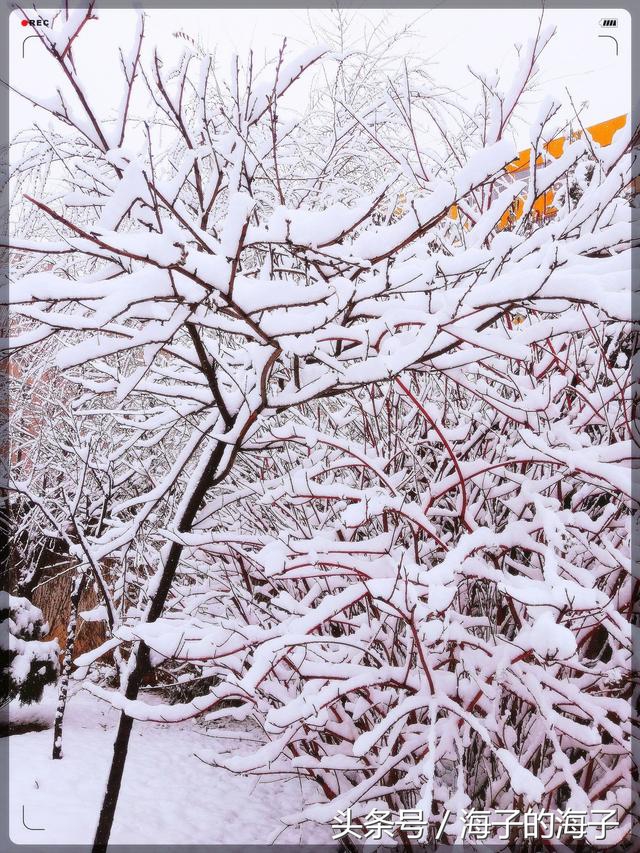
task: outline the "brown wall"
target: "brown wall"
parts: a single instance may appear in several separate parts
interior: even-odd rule
[[[38,585],[33,594],[33,603],[42,610],[45,619],[48,623],[49,629],[46,639],[57,639],[61,650],[65,649],[67,625],[70,614],[70,604],[71,586],[74,572],[64,570]],[[106,640],[106,632],[104,623],[86,622],[79,617],[77,624],[74,658],[97,647]],[[101,602],[90,582],[81,596],[79,611],[91,610]]]

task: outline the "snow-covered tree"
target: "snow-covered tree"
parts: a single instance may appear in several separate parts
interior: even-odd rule
[[[251,57],[221,78],[212,57],[189,46],[171,69],[156,51],[146,52],[142,16],[130,51],[120,53],[122,99],[116,116],[105,116],[73,57],[76,41],[96,25],[93,7],[57,16],[39,37],[62,81],[52,98],[22,93],[53,119],[45,148],[35,132],[24,137],[22,168],[51,162],[39,191],[20,190],[47,238],[34,239],[18,222],[10,242],[15,252],[56,258],[53,267],[17,275],[9,295],[20,324],[15,350],[51,344],[52,364],[77,391],[68,408],[77,438],[67,449],[78,469],[73,494],[39,480],[28,493],[100,589],[111,639],[76,663],[83,668],[115,648],[120,690],[87,681],[84,685],[122,711],[96,842],[99,851],[108,844],[133,719],[252,717],[264,730],[265,746],[245,756],[211,755],[206,759],[240,772],[304,774],[318,783],[319,801],[289,820],[329,820],[339,811],[421,807],[432,818],[425,839],[449,812],[448,840],[456,839],[463,808],[510,809],[541,802],[545,808],[615,808],[625,833],[630,802],[630,461],[633,452],[630,299],[632,132],[628,125],[602,150],[587,135],[568,141],[558,159],[545,155],[545,143],[562,129],[562,105],[546,99],[531,126],[531,166],[527,181],[516,180],[507,168],[517,155],[512,126],[552,32],[541,29],[522,50],[512,86],[479,74],[482,96],[478,111],[455,109],[408,63],[394,76],[366,75],[367,63],[327,45],[293,56],[286,48],[259,74]],[[216,682],[209,693],[176,705],[146,705],[137,698],[142,680],[166,664],[197,667]],[[287,107],[292,90],[320,67],[327,74],[310,84],[310,113]],[[554,216],[540,215],[534,202],[554,190]],[[522,216],[505,229],[501,222],[519,198]]]

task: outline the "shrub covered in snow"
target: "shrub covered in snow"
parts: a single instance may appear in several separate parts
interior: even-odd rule
[[[23,704],[31,704],[39,701],[46,685],[55,683],[59,671],[58,647],[57,640],[47,641],[41,640],[48,630],[43,618],[42,612],[25,598],[10,595],[5,592],[0,592],[0,630],[3,642],[0,651],[0,664],[2,671],[2,678],[0,684],[0,705],[4,705],[11,700],[16,698]]]

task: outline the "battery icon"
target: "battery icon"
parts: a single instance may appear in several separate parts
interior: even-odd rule
[[[616,18],[604,18],[599,21],[601,27],[606,28],[617,28],[618,23]]]

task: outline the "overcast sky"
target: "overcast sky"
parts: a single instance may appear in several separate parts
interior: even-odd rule
[[[499,69],[505,86],[516,58],[514,43],[522,43],[536,32],[539,10],[441,9],[432,10],[363,10],[355,13],[351,30],[355,42],[364,29],[386,17],[388,31],[413,22],[414,35],[406,44],[406,50],[423,59],[435,81],[452,89],[475,102],[479,86],[468,70],[468,66],[487,73]],[[630,111],[631,68],[630,19],[627,11],[565,10],[546,10],[544,23],[557,25],[557,34],[543,54],[537,92],[530,99],[533,120],[535,103],[549,93],[568,104],[567,87],[576,104],[589,102],[584,115],[587,125]],[[173,35],[178,29],[196,38],[207,51],[215,51],[222,72],[228,67],[233,52],[245,56],[251,47],[258,57],[273,56],[285,35],[291,48],[308,46],[314,41],[309,22],[322,25],[335,13],[328,10],[153,10],[147,12],[146,30],[149,44],[157,44],[164,54],[177,55],[185,44]],[[135,31],[135,13],[129,11],[98,9],[99,21],[90,23],[82,37],[84,48],[75,54],[85,80],[105,110],[115,108],[116,45],[127,50]],[[45,96],[52,93],[51,65],[36,38],[22,45],[29,30],[20,24],[22,14],[15,12],[10,19],[11,82],[17,87]],[[11,115],[12,132],[31,124],[35,111],[18,98],[12,98]],[[616,30],[604,30],[599,23],[604,16],[618,18]],[[600,37],[606,33],[614,35],[618,42],[618,56],[612,39]],[[528,133],[522,127],[522,146],[528,145]]]

